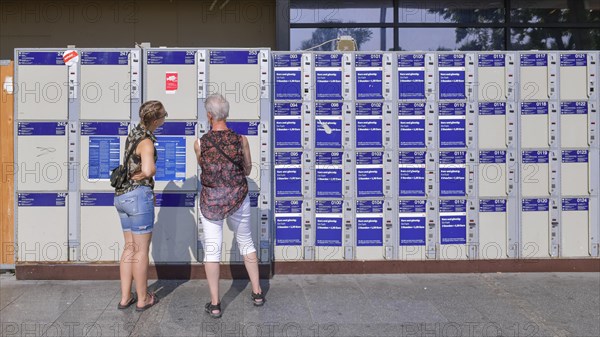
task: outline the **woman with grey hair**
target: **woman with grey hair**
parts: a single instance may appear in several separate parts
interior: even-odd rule
[[[243,136],[237,134],[227,127],[226,120],[229,114],[229,103],[221,94],[213,94],[207,97],[205,104],[208,119],[211,125],[211,130],[195,142],[194,148],[197,160],[201,168],[200,217],[203,228],[205,253],[204,260],[206,273],[212,300],[205,305],[205,311],[215,318],[221,317],[222,313],[219,297],[219,283],[222,242],[222,234],[224,219],[228,218],[234,232],[241,253],[244,257],[244,261],[252,286],[251,298],[255,306],[262,306],[265,301],[259,282],[258,260],[251,233],[250,203],[248,195],[248,186],[246,178],[251,172],[252,164],[248,140]]]

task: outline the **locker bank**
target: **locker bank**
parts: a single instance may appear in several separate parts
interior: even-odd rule
[[[203,103],[208,94],[220,91],[232,104],[227,126],[249,139],[254,168],[248,178],[252,211],[253,236],[261,264],[270,274],[276,264],[306,268],[333,263],[383,263],[393,269],[404,263],[431,263],[450,261],[475,266],[483,261],[598,258],[600,252],[598,110],[598,51],[520,52],[285,52],[259,48],[143,48],[15,49],[15,81],[20,89],[15,95],[15,158],[18,169],[15,181],[16,264],[116,264],[123,242],[108,180],[111,169],[120,163],[126,135],[140,121],[137,112],[142,101],[160,99],[170,114],[166,123],[157,130],[156,221],[150,256],[153,264],[201,266],[204,253],[202,224],[198,215],[198,193],[200,172],[192,151],[195,140],[210,130]],[[223,263],[234,266],[243,262],[228,225],[224,230]],[[26,90],[39,87],[44,99]]]

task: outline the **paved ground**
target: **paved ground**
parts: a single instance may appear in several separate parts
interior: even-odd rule
[[[202,310],[208,298],[207,282],[203,280],[183,281],[150,281],[151,287],[158,292],[161,302],[155,307],[141,314],[132,308],[123,312],[115,309],[119,300],[118,281],[16,281],[11,274],[0,275],[0,336],[266,336],[573,336],[600,336],[600,273],[533,273],[529,274],[425,274],[399,275],[286,275],[263,281],[263,287],[267,292],[267,304],[261,308],[253,307],[249,298],[250,288],[246,281],[222,280],[224,315],[220,320],[211,319]]]

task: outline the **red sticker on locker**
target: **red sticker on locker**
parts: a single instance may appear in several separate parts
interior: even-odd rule
[[[166,93],[169,94],[173,94],[177,91],[178,87],[178,73],[176,72],[166,72],[165,82],[166,86]]]
[[[63,53],[63,61],[67,66],[71,66],[72,64],[77,63],[79,59],[79,55],[77,51],[75,50],[68,50]]]

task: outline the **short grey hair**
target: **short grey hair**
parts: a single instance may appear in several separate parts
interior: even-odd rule
[[[206,111],[211,114],[214,120],[218,121],[228,119],[230,106],[228,101],[221,94],[217,93],[213,93],[207,97],[204,103]]]

